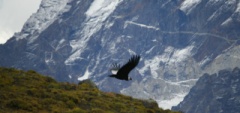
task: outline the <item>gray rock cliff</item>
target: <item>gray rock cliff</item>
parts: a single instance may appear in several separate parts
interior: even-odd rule
[[[189,93],[184,99],[178,106],[173,107],[174,110],[182,111],[185,113],[238,113],[240,110],[239,105],[240,107],[240,70],[239,68],[235,68],[231,71],[232,70],[223,70],[219,71],[219,73],[211,75],[207,74],[205,74],[201,77],[200,77],[195,86],[191,89]]]

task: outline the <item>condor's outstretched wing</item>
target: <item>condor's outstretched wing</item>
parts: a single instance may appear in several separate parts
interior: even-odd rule
[[[136,56],[132,56],[127,63],[120,68],[117,73],[117,76],[120,76],[124,78],[128,78],[128,75],[132,69],[134,69],[137,65],[139,63],[140,57],[139,55],[134,55]]]

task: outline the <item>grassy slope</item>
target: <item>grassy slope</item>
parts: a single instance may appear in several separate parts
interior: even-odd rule
[[[49,77],[43,76],[33,71],[26,72],[14,69],[0,68],[0,113],[25,113],[29,112],[40,113],[58,112],[69,113],[175,113],[169,110],[163,110],[157,107],[157,103],[153,101],[141,100],[134,99],[128,96],[112,93],[108,93],[99,91],[97,87],[89,80],[82,82],[78,84],[62,83],[57,82],[53,79]]]

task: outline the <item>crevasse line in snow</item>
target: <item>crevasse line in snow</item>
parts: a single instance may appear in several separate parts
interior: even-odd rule
[[[156,27],[143,24],[138,23],[131,21],[126,21],[124,25],[124,28],[126,28],[128,24],[131,24],[139,26],[145,28],[157,30],[161,30],[160,29]]]

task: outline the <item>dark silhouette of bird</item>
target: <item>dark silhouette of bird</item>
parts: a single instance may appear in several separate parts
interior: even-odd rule
[[[135,55],[131,57],[127,63],[120,68],[120,65],[119,65],[115,63],[111,69],[111,70],[113,74],[108,76],[110,77],[114,77],[121,80],[127,80],[125,81],[132,80],[132,78],[127,75],[131,72],[129,71],[133,70],[138,64],[140,59],[140,56],[139,55]],[[113,71],[118,71],[114,73]]]

